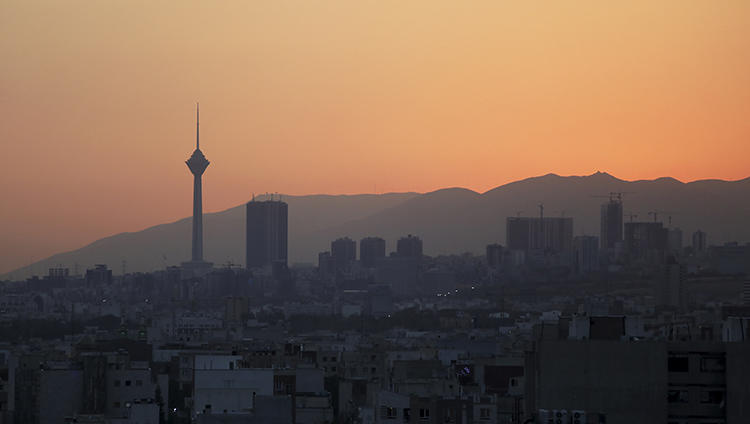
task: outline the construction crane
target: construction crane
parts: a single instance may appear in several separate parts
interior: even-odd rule
[[[617,201],[622,202],[622,196],[628,194],[635,194],[635,192],[611,192],[609,193],[611,201],[612,200],[617,199]]]
[[[660,214],[665,215],[663,214],[668,214],[669,216],[669,223],[671,226],[671,215],[676,215],[679,213],[659,210],[654,209],[654,210],[648,212],[649,215],[653,215],[654,219],[654,223],[658,221],[658,215]]]
[[[649,211],[648,214],[649,216],[653,215],[654,221],[655,222],[657,222],[658,218],[659,211],[657,210],[652,210],[654,211]]]
[[[612,202],[616,201],[621,203],[623,195],[630,194],[635,194],[635,192],[611,192],[608,194],[603,194],[591,195],[591,197],[602,198],[607,198]]]
[[[638,217],[638,214],[630,213],[626,213],[628,214],[624,214],[624,216],[628,217],[630,222],[632,223],[635,220],[633,219]]]

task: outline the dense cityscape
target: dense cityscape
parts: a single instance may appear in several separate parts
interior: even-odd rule
[[[295,265],[288,262],[288,204],[278,199],[250,200],[246,205],[245,250],[245,267],[204,261],[202,176],[209,164],[196,139],[196,149],[186,163],[194,177],[191,260],[153,272],[113,273],[114,264],[91,264],[83,273],[66,267],[50,268],[47,275],[0,283],[0,423],[127,423],[140,424],[175,423],[508,423],[630,423],[744,423],[750,414],[750,269],[750,244],[708,244],[709,234],[700,230],[687,234],[671,224],[671,215],[655,210],[640,222],[623,211],[629,192],[602,193],[599,236],[574,235],[574,217],[545,216],[544,204],[538,204],[538,216],[503,216],[507,239],[486,246],[486,254],[427,255],[419,234],[403,234],[393,252],[386,252],[386,240],[375,234],[357,241],[343,234],[317,257],[317,265]]]

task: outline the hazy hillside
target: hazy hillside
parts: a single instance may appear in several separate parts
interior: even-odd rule
[[[2,276],[2,278],[24,278],[31,274],[46,274],[48,268],[60,265],[73,269],[76,263],[81,271],[97,263],[106,263],[117,273],[121,273],[123,259],[128,272],[162,269],[168,265],[176,265],[190,258],[190,249],[192,233],[190,217],[171,223],[158,225],[139,232],[117,234],[94,242],[80,249],[55,255],[26,267],[15,270]],[[289,204],[289,230],[291,237],[289,254],[292,261],[297,262],[314,260],[295,240],[307,240],[307,235],[339,223],[357,219],[401,203],[419,194],[413,193],[389,193],[378,195],[338,195],[282,196],[282,200]],[[245,204],[221,212],[204,214],[204,250],[207,260],[220,264],[230,262],[244,264],[245,246]],[[265,196],[258,196],[258,200],[263,200]]]
[[[506,184],[482,194],[459,188],[450,188],[424,194],[415,193],[347,196],[283,196],[289,204],[289,253],[291,262],[316,262],[318,252],[329,249],[331,240],[345,235],[357,239],[371,235],[385,237],[389,251],[394,249],[396,239],[409,233],[422,237],[426,254],[455,253],[465,251],[481,253],[487,243],[505,242],[505,218],[509,216],[538,216],[540,203],[544,204],[544,216],[573,216],[575,234],[599,235],[599,206],[610,192],[624,192],[624,211],[639,215],[633,220],[652,221],[649,211],[659,210],[658,219],[665,222],[672,216],[672,225],[684,229],[684,244],[689,243],[691,233],[700,228],[708,233],[710,244],[731,240],[750,241],[750,226],[746,223],[750,214],[750,178],[734,182],[708,180],[685,183],[669,178],[627,182],[601,172],[588,176],[563,177],[551,174]],[[178,263],[190,257],[190,218],[156,226],[140,232],[120,234],[97,241],[79,250],[59,254],[33,265],[34,273],[43,273],[48,267],[60,264],[72,268],[76,262],[82,270],[96,263],[108,263],[118,274],[125,259],[128,271],[149,271]],[[205,216],[205,250],[207,259],[216,263],[232,262],[244,265],[244,205]],[[21,269],[8,274],[18,278],[27,274],[29,269]]]
[[[609,192],[623,192],[625,214],[637,214],[633,221],[651,221],[655,218],[647,212],[657,210],[657,219],[667,224],[670,215],[674,226],[683,229],[683,244],[689,243],[691,233],[698,229],[708,232],[710,242],[722,242],[730,240],[750,241],[750,227],[746,224],[750,213],[750,179],[732,182],[713,180],[699,181],[686,184],[670,178],[647,181],[624,182],[604,172],[587,176],[562,177],[552,174],[528,179],[501,186],[482,194],[462,189],[448,189],[422,195],[363,219],[350,222],[323,231],[315,239],[329,240],[333,237],[346,234],[357,238],[369,234],[378,234],[388,239],[389,250],[395,248],[395,238],[406,233],[416,234],[423,238],[427,255],[468,251],[480,253],[488,243],[499,242],[505,245],[505,219],[509,216],[539,216],[539,204],[544,203],[544,216],[561,216],[574,217],[574,234],[599,235],[600,204],[606,201]]]

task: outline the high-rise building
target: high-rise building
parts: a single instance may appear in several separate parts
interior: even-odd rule
[[[525,251],[534,250],[541,250],[559,252],[568,251],[572,248],[573,230],[573,219],[568,217],[508,217],[506,221],[506,244],[508,249]]]
[[[692,234],[692,243],[693,251],[697,253],[706,251],[707,245],[707,237],[706,233],[700,230],[698,230]]]
[[[344,237],[336,240],[331,243],[331,257],[334,263],[336,270],[346,270],[356,259],[356,242],[348,237]]]
[[[210,268],[211,264],[204,261],[203,252],[203,226],[202,203],[202,176],[210,162],[206,158],[200,149],[199,142],[199,110],[197,105],[196,114],[196,148],[186,163],[190,171],[194,177],[194,192],[193,207],[192,230],[192,253],[190,262],[182,264],[192,269],[203,268]]]
[[[249,312],[249,303],[247,297],[239,296],[229,296],[226,298],[225,313],[225,322],[230,323],[239,323],[246,320]]]
[[[661,306],[666,306],[681,309],[686,308],[685,272],[685,267],[680,265],[673,257],[669,257],[664,267],[664,275],[663,279],[659,285],[657,290],[657,304]]]
[[[647,260],[653,262],[662,262],[668,247],[668,231],[661,222],[629,222],[625,224],[624,239],[625,248],[630,260]]]
[[[418,237],[410,234],[406,237],[401,237],[397,242],[397,256],[407,258],[414,258],[421,259],[423,255],[423,245],[422,240]]]
[[[246,204],[246,265],[247,269],[278,265],[286,266],[288,257],[288,206],[285,202],[272,200],[258,201],[252,200]]]
[[[486,246],[486,256],[487,264],[489,268],[494,269],[498,268],[502,264],[503,254],[503,246],[499,244],[491,244]]]
[[[574,261],[576,272],[583,274],[598,270],[599,268],[599,241],[598,237],[592,236],[576,236],[573,240]]]
[[[86,284],[86,288],[100,288],[111,283],[112,281],[112,270],[108,269],[106,264],[96,264],[94,269],[87,269],[85,276]]]
[[[601,225],[600,229],[601,249],[614,249],[618,243],[623,242],[623,208],[621,200],[613,198],[601,205]]]
[[[670,228],[668,231],[668,250],[674,254],[679,254],[682,250],[682,230],[678,228]]]
[[[335,274],[335,264],[332,257],[331,252],[327,251],[325,252],[320,252],[318,256],[318,263],[319,273],[323,276],[329,276]]]
[[[367,237],[360,240],[360,261],[364,267],[373,268],[377,261],[385,257],[386,246],[385,245],[385,240],[379,237]]]

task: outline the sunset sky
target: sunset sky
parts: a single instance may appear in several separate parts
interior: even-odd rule
[[[190,215],[192,180],[185,163],[195,145],[195,101],[201,103],[201,147],[211,163],[204,176],[204,210],[219,211],[247,201],[252,193],[275,192],[291,194],[426,191],[454,185],[482,191],[514,180],[552,172],[564,175],[605,171],[624,179],[648,179],[667,175],[686,181],[706,178],[739,179],[750,176],[750,1],[684,1],[566,2],[398,0],[358,1],[70,1],[3,0],[0,4],[0,143],[3,165],[0,171],[0,273],[115,233],[134,231]]]

